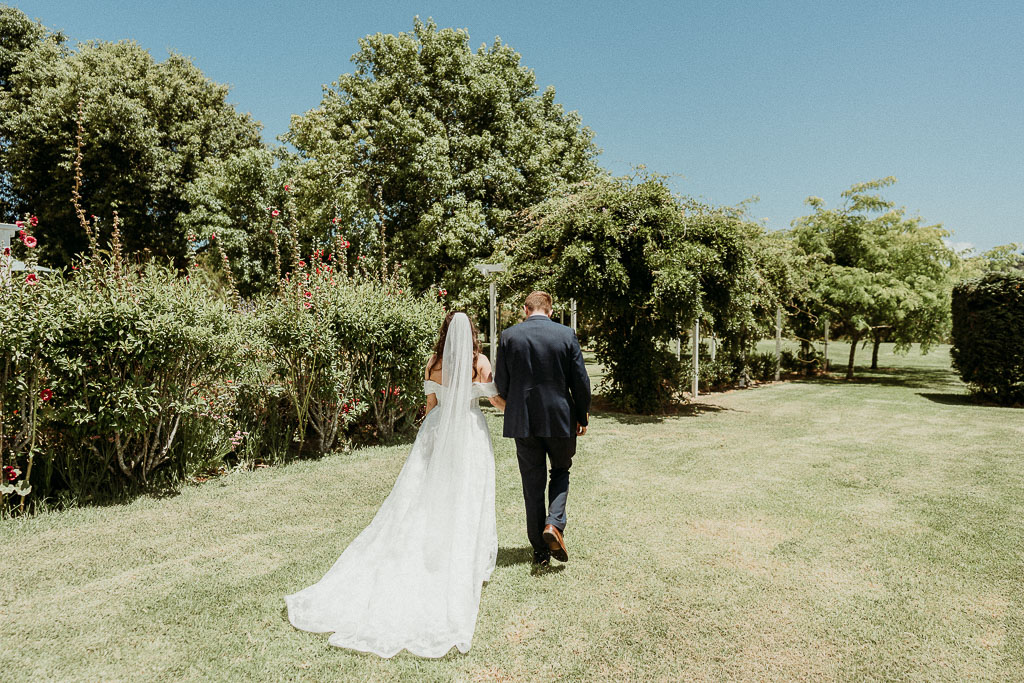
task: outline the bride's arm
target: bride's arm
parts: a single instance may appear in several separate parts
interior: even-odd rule
[[[493,382],[492,369],[488,358],[482,354],[478,357],[477,368],[477,372],[481,382],[488,383]],[[504,412],[506,406],[506,402],[504,398],[497,394],[488,397],[489,402],[495,407]]]
[[[437,406],[437,398],[435,393],[431,393],[426,395],[426,406],[424,414],[424,418],[428,415],[431,410]],[[431,368],[433,364],[433,357],[432,355],[425,372],[425,380],[429,380]]]

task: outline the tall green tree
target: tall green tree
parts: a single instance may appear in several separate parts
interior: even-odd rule
[[[964,266],[962,274],[963,279],[972,279],[990,273],[1005,273],[1024,272],[1024,245],[1013,243],[1000,245],[979,254],[969,251],[964,259]]]
[[[840,336],[846,336],[851,342],[846,378],[853,379],[856,348],[862,340],[871,340],[874,346],[873,367],[877,367],[877,350],[884,339],[895,342],[897,350],[907,350],[912,343],[919,343],[924,350],[948,337],[950,326],[950,294],[959,266],[959,258],[946,242],[949,232],[936,225],[924,225],[921,217],[908,217],[905,211],[874,192],[895,183],[892,177],[853,185],[841,194],[845,204],[835,209],[826,208],[822,199],[813,197],[806,200],[815,212],[794,222],[790,235],[802,251],[810,257],[813,299],[806,307],[828,316],[833,330]]]
[[[105,217],[117,209],[122,219],[122,233],[127,250],[183,258],[186,239],[177,218],[191,209],[183,190],[207,163],[262,146],[258,124],[226,103],[227,87],[211,82],[188,58],[173,54],[160,63],[135,42],[88,42],[69,52],[58,40],[39,40],[21,53],[0,99],[0,164],[6,171],[10,210],[15,213],[30,212],[38,215],[42,260],[50,265],[64,265],[87,245],[70,203],[76,142],[76,119],[79,101],[84,100],[83,204],[87,211]]]
[[[675,197],[659,176],[639,176],[632,178],[603,178],[579,184],[533,207],[522,216],[520,229],[501,244],[510,265],[505,286],[515,293],[544,288],[563,300],[575,298],[586,316],[593,337],[598,360],[608,368],[606,395],[625,410],[643,413],[655,412],[671,401],[679,388],[681,368],[665,342],[684,333],[696,318],[710,318],[721,335],[743,340],[755,323],[754,300],[759,297],[754,252],[758,227],[744,221],[740,212],[709,207]]]
[[[370,35],[360,40],[353,73],[344,74],[325,91],[320,106],[294,119],[286,139],[298,153],[295,201],[305,219],[328,230],[335,218],[349,241],[380,269],[395,261],[405,264],[413,286],[421,290],[441,282],[454,298],[480,278],[471,265],[492,254],[494,240],[506,231],[511,215],[538,202],[560,187],[598,174],[591,131],[581,125],[579,116],[557,104],[553,87],[539,92],[533,71],[520,64],[520,55],[499,40],[472,51],[467,31],[447,29],[416,19],[412,33]]]
[[[66,40],[62,33],[51,33],[40,22],[30,20],[22,11],[7,5],[0,5],[0,101],[8,97],[12,79],[19,62],[25,54],[36,48],[44,41],[50,41],[57,46],[62,46]],[[11,174],[6,164],[0,163],[0,219],[11,222],[16,215],[15,198],[11,189]],[[10,147],[11,141],[0,134],[0,160],[4,150]]]

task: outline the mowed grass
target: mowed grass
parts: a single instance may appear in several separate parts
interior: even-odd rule
[[[485,589],[472,650],[431,661],[402,654],[390,661],[329,647],[325,636],[295,631],[287,621],[282,596],[316,581],[372,517],[403,463],[408,445],[363,450],[317,461],[224,476],[165,499],[144,498],[127,505],[88,508],[0,522],[0,678],[7,680],[666,680],[703,679],[790,680],[1021,680],[1024,667],[1024,411],[971,405],[948,363],[948,348],[896,357],[884,346],[879,372],[860,371],[859,381],[819,380],[781,383],[706,397],[687,414],[660,419],[596,413],[574,463],[567,535],[571,562],[539,572],[530,566],[513,443],[500,438],[500,416],[489,412],[496,450],[499,566]],[[834,343],[833,363],[841,363],[847,350]]]

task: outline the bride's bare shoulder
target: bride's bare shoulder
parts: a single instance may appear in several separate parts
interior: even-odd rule
[[[478,355],[476,363],[474,381],[487,383],[493,381],[492,372],[492,368],[489,360],[487,356],[482,353]]]

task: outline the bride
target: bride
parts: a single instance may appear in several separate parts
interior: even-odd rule
[[[449,313],[441,328],[438,342],[426,370],[427,413],[407,459],[392,490],[369,525],[352,542],[319,582],[285,598],[290,622],[300,630],[332,633],[329,644],[390,657],[403,649],[423,657],[442,657],[454,646],[464,653],[470,649],[483,585],[495,567],[497,550],[494,460],[489,431],[476,399],[486,396],[495,407],[504,409],[504,400],[497,394],[488,360],[481,354],[474,326],[465,313]]]

